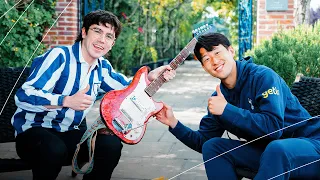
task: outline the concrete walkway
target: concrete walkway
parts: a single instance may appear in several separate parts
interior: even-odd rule
[[[162,176],[166,178],[171,178],[203,162],[201,154],[194,151],[184,145],[179,141],[169,132],[167,127],[154,119],[150,119],[145,135],[141,142],[135,145],[124,145],[120,161],[113,174],[112,180],[143,180],[156,178]],[[219,80],[211,77],[203,70],[199,62],[195,61],[186,61],[183,65],[178,68],[176,78],[162,86],[158,92],[154,96],[154,100],[158,101],[162,101],[173,107],[176,117],[183,123],[194,130],[198,129],[199,123],[202,116],[206,114],[207,99],[211,95],[219,81]],[[178,180],[207,180],[203,164],[174,178]],[[5,173],[0,174],[0,180],[32,180],[32,174],[30,170],[24,171]],[[0,151],[1,157],[17,157],[13,143],[0,144]],[[71,178],[71,167],[64,167],[59,175],[58,180],[79,180],[83,178],[80,174],[75,178]],[[97,102],[88,119],[95,119],[99,114],[99,102]]]

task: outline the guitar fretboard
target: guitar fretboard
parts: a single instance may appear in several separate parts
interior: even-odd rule
[[[169,63],[170,67],[175,70],[176,69],[181,65],[181,64],[189,55],[195,46],[197,39],[195,38],[193,38],[181,52]],[[150,97],[154,95],[165,82],[166,81],[164,77],[163,76],[164,71],[154,80],[145,88],[145,91]]]

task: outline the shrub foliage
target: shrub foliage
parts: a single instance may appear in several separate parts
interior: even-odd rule
[[[41,44],[36,52],[33,57],[31,57],[34,52],[42,39],[42,36],[46,28],[50,27],[54,21],[55,7],[55,0],[35,0],[26,11],[26,7],[32,2],[24,0],[17,7],[12,8],[16,2],[14,1],[0,1],[0,12],[1,16],[4,15],[0,21],[0,43],[1,41],[0,50],[0,67],[14,67],[25,66],[30,58],[31,60],[36,56],[44,53],[46,49],[45,45]],[[10,10],[8,9],[13,8]]]
[[[320,23],[316,23],[314,26],[306,25],[300,25],[294,29],[288,30],[281,30],[273,35],[271,39],[263,42],[245,55],[249,55],[253,56],[255,63],[264,65],[271,68],[275,71],[285,80],[288,85],[291,85],[294,80],[297,73],[301,73],[306,76],[316,77],[320,77]]]

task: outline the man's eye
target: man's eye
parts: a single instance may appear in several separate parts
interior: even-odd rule
[[[220,52],[218,50],[215,54],[215,55],[219,55]]]
[[[101,34],[102,33],[100,29],[96,29],[95,27],[94,31],[97,33]]]
[[[106,35],[106,38],[110,40],[113,40],[115,38],[111,35]]]

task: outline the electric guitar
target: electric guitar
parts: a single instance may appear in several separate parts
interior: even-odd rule
[[[146,125],[150,117],[160,111],[163,107],[163,103],[155,102],[152,97],[166,80],[163,76],[163,72],[155,79],[151,82],[147,79],[148,72],[148,68],[143,65],[136,73],[130,85],[124,89],[111,91],[105,94],[101,101],[100,110],[102,120],[107,127],[125,143],[130,144],[136,144],[141,141],[146,130]],[[197,34],[187,45],[169,64],[172,69],[177,69],[182,62],[186,59],[194,48],[197,41],[196,37],[197,37],[212,27],[205,25],[192,32]]]

